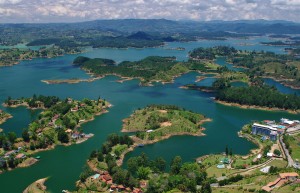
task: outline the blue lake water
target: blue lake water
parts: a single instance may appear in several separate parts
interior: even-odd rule
[[[106,99],[114,105],[108,113],[97,117],[94,121],[84,124],[82,127],[85,132],[91,132],[96,135],[85,143],[68,147],[58,146],[54,150],[38,153],[42,158],[40,162],[28,168],[17,169],[0,175],[1,192],[8,193],[18,193],[23,191],[29,184],[38,179],[46,177],[50,177],[46,184],[50,192],[60,192],[64,189],[74,190],[75,182],[78,178],[83,166],[91,151],[100,147],[108,135],[113,132],[120,133],[123,119],[129,116],[135,109],[144,107],[149,104],[170,104],[177,105],[196,112],[202,113],[214,121],[204,124],[206,136],[201,137],[185,136],[176,136],[164,141],[137,149],[127,155],[125,161],[131,156],[135,156],[144,151],[151,158],[162,156],[169,162],[176,155],[182,156],[184,161],[193,161],[196,157],[207,154],[223,152],[226,145],[233,149],[234,153],[246,155],[255,145],[244,139],[238,137],[237,133],[243,125],[253,120],[261,120],[265,119],[276,120],[285,117],[292,119],[299,119],[299,115],[294,115],[281,112],[273,112],[241,109],[234,107],[229,107],[214,103],[209,93],[178,88],[189,83],[193,83],[199,74],[194,72],[186,74],[176,79],[174,84],[158,84],[153,87],[140,87],[138,79],[121,83],[114,82],[119,78],[111,76],[89,83],[48,85],[40,81],[47,79],[88,78],[89,76],[77,67],[72,66],[73,59],[80,55],[91,57],[104,57],[120,62],[124,60],[135,61],[151,55],[166,56],[176,56],[179,61],[187,60],[187,53],[195,47],[206,47],[218,45],[228,45],[247,50],[265,50],[283,53],[282,47],[260,46],[259,41],[266,41],[266,38],[232,39],[225,41],[205,41],[180,43],[176,42],[167,44],[165,47],[140,49],[110,49],[106,48],[100,49],[90,49],[85,54],[71,55],[49,59],[37,59],[22,62],[17,66],[0,68],[0,100],[1,104],[9,95],[14,98],[21,97],[29,97],[34,94],[55,95],[62,98],[69,97],[77,99],[89,98],[96,99],[100,96]],[[22,130],[28,123],[36,118],[38,112],[33,112],[22,107],[14,109],[0,108],[12,113],[14,117],[1,126],[6,132],[14,131],[20,134]],[[208,78],[198,83],[207,87],[212,84],[215,78]],[[167,48],[185,47],[186,51],[171,50]],[[276,85],[280,89],[284,90],[284,86]],[[285,92],[293,92],[295,91],[286,89]]]

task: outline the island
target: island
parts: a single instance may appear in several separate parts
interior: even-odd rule
[[[136,110],[129,118],[123,120],[123,125],[122,132],[137,132],[134,139],[139,143],[147,144],[156,142],[170,137],[176,135],[190,135],[201,136],[204,129],[201,125],[206,122],[211,120],[202,115],[188,111],[176,106],[168,105],[150,105],[145,108],[140,110]]]
[[[207,62],[199,62],[195,61],[181,62],[177,61],[175,57],[170,57],[150,56],[143,59],[139,61],[132,62],[124,61],[118,64],[113,60],[101,58],[95,58],[93,59],[81,56],[78,56],[72,63],[84,70],[93,77],[89,79],[80,79],[58,80],[44,80],[42,81],[48,84],[71,83],[78,83],[84,81],[93,81],[102,78],[106,76],[111,75],[119,76],[121,79],[117,81],[121,83],[125,81],[135,79],[139,79],[142,86],[152,86],[154,82],[168,83],[172,83],[176,77],[189,72],[194,71],[211,73],[215,72],[219,65]]]
[[[11,66],[17,64],[21,61],[26,60],[30,60],[36,58],[51,58],[64,55],[67,54],[77,54],[82,52],[82,49],[75,47],[77,48],[62,47],[54,46],[50,46],[48,47],[42,47],[37,50],[27,49],[16,48],[4,49],[0,49],[0,67],[3,66]]]
[[[4,123],[5,122],[7,121],[5,120],[12,118],[12,117],[13,116],[8,113],[0,109],[0,125]]]
[[[69,98],[62,100],[55,96],[32,95],[34,96],[30,98],[11,99],[13,98],[8,97],[4,105],[11,108],[21,106],[25,106],[31,109],[41,109],[43,110],[38,117],[38,119],[29,124],[28,128],[24,129],[22,133],[22,137],[18,138],[14,132],[2,133],[0,139],[0,163],[1,161],[0,167],[1,171],[10,170],[16,167],[27,167],[37,162],[39,158],[38,156],[34,158],[32,154],[44,150],[53,149],[57,145],[68,145],[81,143],[94,136],[91,134],[86,134],[80,129],[80,125],[86,122],[93,120],[95,116],[100,115],[107,112],[107,108],[111,106],[106,100],[99,98],[96,100],[84,99],[80,101]]]
[[[255,76],[262,77],[271,78],[289,87],[296,89],[300,89],[300,75],[299,70],[300,60],[292,51],[290,55],[282,54],[276,54],[272,52],[256,51],[248,51],[236,50],[234,47],[220,46],[209,48],[197,48],[193,50],[189,53],[190,59],[196,61],[214,61],[218,57],[226,57],[228,62],[233,64],[234,66],[239,67],[245,68],[249,76]]]

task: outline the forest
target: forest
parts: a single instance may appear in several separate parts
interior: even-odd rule
[[[175,156],[169,165],[162,157],[158,157],[152,160],[144,153],[139,156],[130,158],[127,162],[127,170],[117,165],[117,161],[120,155],[115,153],[115,150],[124,146],[124,152],[134,143],[128,135],[120,136],[114,133],[109,135],[106,141],[99,150],[95,150],[91,152],[90,157],[80,176],[80,183],[77,184],[78,192],[87,191],[106,191],[113,186],[102,184],[102,186],[97,186],[97,180],[91,180],[91,176],[97,173],[96,171],[108,171],[106,175],[111,176],[114,184],[118,184],[128,188],[131,190],[138,188],[143,188],[144,192],[155,193],[166,192],[172,190],[179,190],[185,192],[189,192],[210,193],[211,189],[209,184],[211,179],[207,178],[207,173],[205,172],[205,168],[201,168],[201,166],[196,163],[188,162],[183,162],[181,156]],[[139,182],[147,180],[149,183],[147,187],[141,187]],[[202,188],[197,189],[197,185],[202,185]]]
[[[137,78],[141,79],[142,84],[148,84],[154,81],[171,82],[175,76],[188,72],[190,68],[201,68],[202,65],[191,64],[189,65],[185,63],[181,62],[177,62],[175,57],[163,57],[151,56],[146,58],[139,61],[134,62],[124,61],[117,65],[115,65],[115,62],[110,60],[97,58],[91,59],[83,57],[79,57],[75,59],[73,63],[80,66],[83,69],[93,73],[97,75],[102,76],[114,74],[122,77],[126,77]]]
[[[266,77],[270,77],[288,86],[295,87],[300,87],[300,75],[299,71],[300,67],[300,58],[296,57],[298,49],[294,49],[288,54],[276,54],[272,52],[258,51],[250,51],[236,50],[234,47],[220,46],[209,48],[197,48],[190,52],[190,56],[191,60],[208,60],[212,61],[221,56],[227,58],[227,61],[237,67],[242,67],[247,68],[245,72],[253,76]]]
[[[300,97],[295,95],[289,95],[280,93],[279,91],[272,87],[264,85],[265,86],[260,86],[238,87],[232,87],[221,89],[217,92],[216,99],[217,100],[223,101],[231,103],[237,103],[241,105],[253,105],[262,107],[283,109],[297,111],[300,109]]]

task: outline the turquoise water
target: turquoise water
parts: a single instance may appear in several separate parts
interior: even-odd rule
[[[242,126],[250,121],[267,119],[276,120],[285,117],[292,119],[299,119],[299,115],[293,115],[281,112],[273,112],[253,110],[248,110],[225,106],[214,103],[210,93],[182,89],[178,87],[189,83],[193,83],[199,74],[194,72],[184,75],[176,79],[174,84],[158,84],[154,87],[140,87],[137,80],[128,81],[121,84],[116,82],[117,77],[111,76],[90,83],[47,85],[40,80],[51,79],[82,78],[90,77],[82,71],[72,65],[73,59],[79,55],[68,55],[51,59],[37,59],[22,62],[17,66],[0,68],[0,100],[1,104],[8,96],[15,98],[24,96],[29,97],[35,94],[56,95],[62,98],[71,97],[78,99],[88,98],[95,99],[100,96],[111,102],[113,106],[108,113],[98,117],[93,121],[82,125],[84,131],[95,133],[94,137],[84,143],[67,147],[59,146],[54,150],[38,153],[42,158],[40,162],[28,168],[17,169],[0,175],[1,193],[13,193],[22,192],[29,184],[38,179],[46,177],[50,177],[46,184],[51,192],[55,193],[65,189],[73,190],[78,177],[87,158],[92,150],[99,148],[109,134],[113,132],[119,133],[122,125],[122,120],[130,115],[135,109],[144,107],[149,104],[170,104],[177,105],[196,112],[201,113],[214,120],[204,125],[206,136],[201,137],[185,136],[176,136],[164,141],[137,149],[126,156],[126,161],[129,157],[145,152],[152,158],[162,156],[168,161],[176,155],[182,156],[184,161],[190,161],[199,156],[206,154],[223,152],[227,144],[236,154],[247,154],[251,148],[255,148],[255,145],[237,136],[237,132]],[[166,46],[173,47],[185,47],[186,51],[168,50],[163,48],[131,49],[95,49],[80,55],[110,58],[119,62],[123,60],[138,60],[150,55],[175,56],[180,60],[187,60],[186,56],[189,50],[195,47],[215,45],[233,45],[239,47],[238,41],[257,42],[262,40],[249,39],[249,40],[206,41],[183,43],[171,43]],[[6,132],[13,131],[19,132],[32,120],[36,118],[38,112],[32,112],[22,107],[15,109],[0,108],[13,114],[14,118],[2,125]],[[198,83],[201,85],[210,86],[215,78],[208,78]],[[262,45],[256,44],[256,46],[240,46],[246,49],[260,49]],[[280,53],[282,48],[271,47],[265,49],[273,49]]]

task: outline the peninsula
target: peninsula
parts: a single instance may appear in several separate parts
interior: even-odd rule
[[[12,117],[13,116],[8,113],[0,109],[0,125],[5,122],[6,122],[7,119],[12,118]]]
[[[57,145],[69,145],[82,142],[93,136],[93,134],[85,134],[79,128],[81,124],[93,120],[95,116],[106,112],[110,105],[106,100],[98,98],[97,100],[84,99],[80,101],[69,98],[62,100],[54,96],[39,96],[33,95],[33,98],[22,98],[14,100],[9,97],[5,102],[4,106],[11,107],[26,106],[31,109],[43,109],[43,112],[38,117],[38,119],[29,124],[29,127],[23,130],[21,138],[17,138],[16,134],[12,132],[2,134],[0,139],[3,150],[0,155],[1,167],[1,171],[3,170],[12,169],[16,167],[25,167],[34,164],[37,160],[32,158],[32,154],[40,151],[54,148]]]
[[[86,190],[93,190],[103,192],[111,190],[128,191],[141,191],[141,189],[146,189],[147,186],[140,184],[141,181],[152,179],[149,174],[152,172],[164,175],[166,167],[166,162],[161,158],[154,161],[149,161],[145,154],[138,158],[132,158],[127,162],[128,170],[125,170],[121,168],[125,154],[137,147],[141,147],[147,144],[154,143],[175,135],[192,135],[201,136],[203,129],[201,126],[204,122],[209,121],[205,116],[185,110],[176,106],[166,105],[151,105],[141,109],[137,110],[128,118],[123,121],[124,122],[122,132],[135,132],[136,134],[130,137],[126,135],[122,136],[115,134],[110,135],[100,149],[92,152],[85,168],[80,177],[80,181],[77,182],[78,192]],[[197,164],[189,163],[185,163],[193,165],[194,171],[197,175],[203,172]],[[171,164],[171,175],[179,174],[179,168],[175,169]],[[173,159],[181,162],[181,158],[178,156]],[[144,161],[137,163],[137,159],[144,159]],[[142,175],[139,173],[145,170],[148,171]],[[191,190],[196,187],[190,186]],[[177,187],[171,187],[172,189]]]

